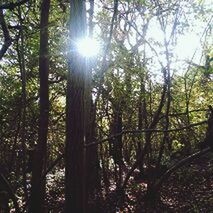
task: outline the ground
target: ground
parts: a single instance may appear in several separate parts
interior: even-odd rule
[[[126,207],[122,212],[146,213],[157,212],[155,213],[162,212],[164,213],[169,212],[178,212],[182,213],[188,212],[192,212],[213,213],[213,157],[212,153],[195,160],[189,164],[179,169],[174,173],[170,177],[163,185],[161,191],[161,198],[156,207],[146,207],[146,203],[144,201],[144,189],[146,188],[146,184],[142,183],[133,183],[128,189],[128,200],[126,203]]]
[[[172,174],[166,182],[162,185],[160,199],[156,206],[148,206],[145,201],[146,183],[142,182],[135,182],[133,178],[131,178],[123,200],[124,202],[123,208],[116,208],[119,204],[117,202],[118,194],[112,192],[108,199],[100,202],[100,206],[101,210],[99,210],[94,206],[92,211],[87,212],[90,213],[162,213],[192,213],[213,213],[213,153],[206,154],[208,155],[203,156],[180,168]],[[54,190],[48,193],[50,198],[48,206],[50,207],[52,213],[56,213],[63,212],[64,198],[60,196],[63,191],[59,186],[63,186],[63,181],[54,180],[52,184],[56,184],[58,191],[54,188]],[[97,201],[95,201],[96,205]]]

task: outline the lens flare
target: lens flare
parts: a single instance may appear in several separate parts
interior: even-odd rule
[[[100,47],[100,46],[97,40],[90,38],[85,38],[80,40],[79,40],[76,45],[77,45],[77,50],[79,53],[80,54],[84,57],[91,57],[95,56],[99,53]]]

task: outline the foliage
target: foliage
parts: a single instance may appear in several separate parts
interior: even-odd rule
[[[94,28],[94,37],[98,39],[102,45],[100,53],[96,58],[88,59],[91,81],[91,94],[95,117],[94,128],[95,136],[89,143],[97,142],[98,158],[97,163],[101,177],[100,198],[106,201],[111,189],[120,189],[128,172],[141,155],[143,159],[137,167],[141,174],[143,169],[156,168],[160,165],[173,165],[174,156],[182,158],[196,151],[199,143],[205,139],[207,127],[205,123],[198,124],[209,118],[208,106],[212,105],[213,95],[212,31],[209,16],[212,12],[208,1],[150,1],[146,0],[134,1],[119,1],[118,12],[113,24],[114,0],[95,1],[93,22]],[[40,20],[40,1],[36,0],[25,3],[12,9],[3,9],[3,14],[12,42],[0,62],[0,167],[0,171],[9,180],[18,197],[22,210],[26,210],[27,200],[30,194],[30,187],[31,173],[27,173],[27,196],[24,192],[23,172],[27,172],[27,162],[30,158],[27,151],[36,147],[38,140],[39,98],[39,78],[38,72]],[[49,51],[50,67],[49,80],[50,114],[48,130],[47,170],[64,151],[66,128],[66,106],[67,60],[69,49],[68,29],[69,25],[69,1],[52,0],[49,25]],[[64,164],[61,160],[47,176],[47,202],[51,209],[59,209],[63,207],[64,197],[63,193],[64,185]],[[195,35],[198,42],[196,46],[197,52],[193,53],[193,43],[190,52],[186,50],[184,40],[190,39],[190,35]],[[122,165],[115,161],[112,150],[117,148],[115,144],[121,141]],[[130,184],[133,190],[144,191],[149,189],[145,183],[139,186],[132,180],[134,173],[130,175]],[[26,74],[26,108],[24,111],[23,96],[23,66]],[[181,183],[190,182],[190,176],[195,171],[184,171],[185,177],[180,173]],[[120,125],[122,132],[115,132],[119,122],[115,119],[119,113],[121,117]],[[4,43],[4,31],[0,30],[0,50]],[[90,16],[89,0],[86,4],[88,15],[88,26]],[[199,205],[192,204],[191,208],[195,211],[201,209]],[[136,205],[135,200],[128,195],[129,202]],[[27,152],[23,148],[23,130],[24,132],[24,142]],[[8,3],[8,1],[1,1],[0,6]],[[150,129],[156,130],[149,135]],[[155,116],[159,113],[155,124]]]

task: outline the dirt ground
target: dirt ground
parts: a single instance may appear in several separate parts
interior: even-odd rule
[[[156,213],[160,212],[165,213],[175,212],[186,213],[190,212],[195,213],[213,213],[213,154],[210,153],[200,158],[195,160],[189,164],[181,168],[171,175],[169,179],[163,184],[161,191],[161,197],[160,201],[157,205],[157,207],[150,208],[146,208],[146,204],[144,202],[144,192],[145,184],[141,183],[138,188],[138,185],[132,185],[129,189],[129,200],[128,207],[123,210],[123,212],[146,213]]]

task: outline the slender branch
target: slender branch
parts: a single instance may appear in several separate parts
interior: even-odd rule
[[[169,113],[168,116],[175,117],[183,115],[187,115],[187,113],[202,112],[206,112],[209,110],[207,109],[194,109],[196,110],[191,110],[187,112],[173,113]],[[165,115],[162,115],[161,118],[165,117]]]
[[[98,85],[98,88],[97,97],[95,101],[95,105],[97,104],[97,100],[98,101],[103,87],[102,86],[104,79],[104,75],[107,70],[109,67],[109,63],[107,63],[107,57],[110,51],[112,37],[113,35],[113,31],[118,11],[118,0],[114,0],[114,10],[113,15],[111,20],[109,36],[107,40],[103,57],[102,62],[102,64],[100,72],[100,81]]]
[[[109,141],[124,134],[139,134],[149,132],[161,133],[168,132],[174,132],[179,131],[193,127],[199,126],[205,124],[207,124],[207,120],[202,121],[197,123],[191,124],[190,125],[178,128],[170,129],[167,130],[163,129],[150,129],[134,130],[125,130],[119,133],[113,135],[107,138],[101,140],[95,141],[91,143],[85,145],[85,147],[88,147],[104,143],[105,142]]]
[[[47,169],[42,176],[42,179],[44,179],[49,172],[64,158],[64,153],[63,153],[59,155],[55,160],[49,167],[48,169],[47,167]]]
[[[164,68],[163,63],[160,61],[159,56],[159,55],[153,46],[146,40],[144,36],[137,28],[133,23],[133,22],[126,19],[126,17],[125,17],[121,14],[131,27],[136,31],[137,35],[141,37],[143,40],[143,42],[147,44],[151,50],[156,56],[158,61],[161,66],[161,68]]]

